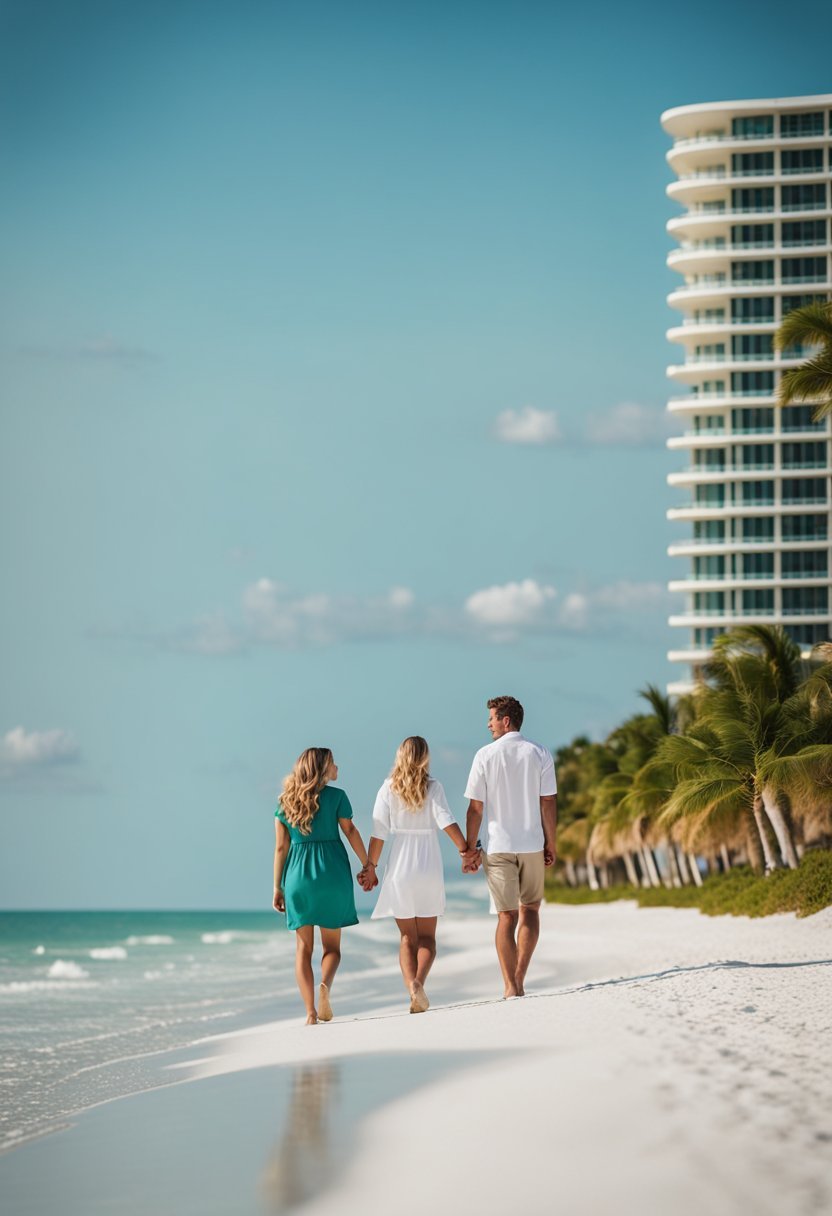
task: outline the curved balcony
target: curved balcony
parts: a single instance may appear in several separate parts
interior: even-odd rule
[[[827,218],[832,210],[828,201],[820,205],[814,203],[774,207],[730,208],[730,200],[726,198],[724,207],[719,210],[696,203],[682,214],[667,220],[666,229],[669,235],[676,236],[680,233],[719,229],[723,230],[726,238],[730,235],[729,228],[734,223],[758,222],[762,223],[796,219]]]
[[[720,520],[741,517],[768,517],[776,515],[818,513],[827,507],[829,501],[825,498],[820,499],[805,499],[798,503],[781,503],[776,500],[763,504],[750,504],[727,503],[720,506],[709,506],[688,502],[679,507],[669,508],[666,512],[666,519],[673,521],[697,521]]]
[[[777,587],[797,588],[818,586],[823,587],[829,585],[829,573],[814,574],[803,577],[782,577],[772,574],[767,576],[734,574],[727,573],[721,576],[691,575],[683,579],[669,581],[668,588],[671,593],[684,593],[705,592],[711,590],[742,590],[769,589]]]
[[[778,281],[765,280],[739,281],[714,276],[710,279],[677,287],[667,297],[668,304],[681,310],[689,303],[706,303],[710,301],[722,306],[726,298],[762,295],[768,296],[793,293],[795,289],[806,288],[817,294],[832,292],[832,280],[827,272],[825,276],[782,279]]]
[[[669,397],[667,408],[670,413],[706,412],[741,403],[746,406],[776,406],[776,397],[771,393],[755,393],[732,392],[727,390],[723,392],[692,394]]]
[[[706,242],[685,243],[668,254],[666,261],[668,267],[684,274],[689,267],[696,272],[713,272],[725,267],[728,260],[737,261],[797,256],[826,256],[829,246],[825,241],[801,242],[784,242],[768,244],[730,241],[721,246],[713,245]]]
[[[668,438],[666,446],[671,450],[685,450],[703,447],[723,447],[727,445],[739,445],[763,442],[819,442],[829,439],[829,425],[825,422],[818,425],[820,429],[784,429],[776,427],[738,428],[699,432],[689,431]]]
[[[824,624],[829,621],[829,610],[822,611],[810,610],[795,612],[762,612],[730,613],[719,610],[691,610],[683,614],[670,616],[669,621],[670,626],[697,627],[716,627],[728,629],[741,624],[808,624],[813,623]]]
[[[805,540],[746,539],[735,537],[721,540],[691,538],[669,545],[667,551],[670,557],[722,556],[746,552],[763,551],[781,552],[785,550],[792,551],[807,551],[828,547],[829,537],[817,537]]]
[[[736,334],[775,333],[779,323],[772,318],[763,320],[759,319],[749,320],[735,318],[704,320],[685,317],[682,323],[667,330],[666,335],[670,342],[688,342],[706,335],[729,336]]]
[[[729,167],[697,170],[680,176],[666,187],[667,197],[682,203],[709,194],[720,188],[768,186],[780,184],[784,181],[791,184],[828,179],[828,165],[823,164],[818,167],[782,167],[777,165],[770,169],[734,170]]]

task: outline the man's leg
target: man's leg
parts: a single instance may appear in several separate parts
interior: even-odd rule
[[[524,995],[524,982],[531,959],[539,938],[540,926],[539,908],[544,894],[545,870],[545,859],[542,851],[534,853],[518,854],[519,880],[519,922],[517,940],[517,967],[515,978],[518,995]]]
[[[498,922],[495,941],[496,947],[504,982],[504,997],[512,997],[518,995],[515,977],[518,963],[515,933],[518,923],[519,911],[502,911],[498,913]]]
[[[493,906],[499,914],[495,940],[497,952],[504,983],[504,995],[508,997],[518,995],[516,986],[517,948],[515,937],[519,917],[520,895],[518,854],[494,853],[484,855],[484,866]]]
[[[515,975],[515,983],[517,995],[524,996],[524,981],[532,955],[539,939],[540,921],[539,902],[532,905],[521,905],[519,912],[519,919],[517,937],[517,961]]]

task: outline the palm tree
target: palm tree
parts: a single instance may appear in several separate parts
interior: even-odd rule
[[[775,346],[781,350],[807,345],[818,348],[801,366],[782,372],[779,388],[779,405],[785,406],[798,402],[816,402],[815,420],[832,414],[832,302],[817,302],[795,309],[784,317],[774,339]]]
[[[832,777],[832,663],[826,663],[801,680],[800,650],[781,629],[750,625],[718,639],[709,672],[713,684],[701,690],[699,721],[682,737],[669,738],[657,753],[657,762],[672,765],[677,784],[658,821],[673,824],[688,817],[693,834],[720,821],[725,828],[743,829],[750,860],[756,868],[762,859],[767,873],[777,865],[768,827],[770,823],[784,864],[796,869],[798,862],[791,826],[781,804],[784,794],[801,810],[829,799]]]

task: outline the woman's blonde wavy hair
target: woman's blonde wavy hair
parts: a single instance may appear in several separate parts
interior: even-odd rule
[[[278,799],[288,822],[304,834],[310,834],[312,822],[319,808],[320,793],[326,784],[333,757],[330,748],[307,748],[298,758],[291,772],[284,779],[282,792]]]
[[[415,812],[421,809],[426,799],[429,777],[430,754],[426,740],[418,735],[407,738],[399,745],[391,775],[391,788],[408,810]]]

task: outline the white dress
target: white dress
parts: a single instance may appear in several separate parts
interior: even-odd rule
[[[445,891],[443,869],[438,832],[456,823],[450,811],[441,782],[430,779],[424,805],[418,810],[409,810],[392,790],[389,778],[379,790],[374,807],[372,836],[386,841],[390,838],[390,849],[372,918],[395,917],[400,919],[441,916],[445,909]]]

